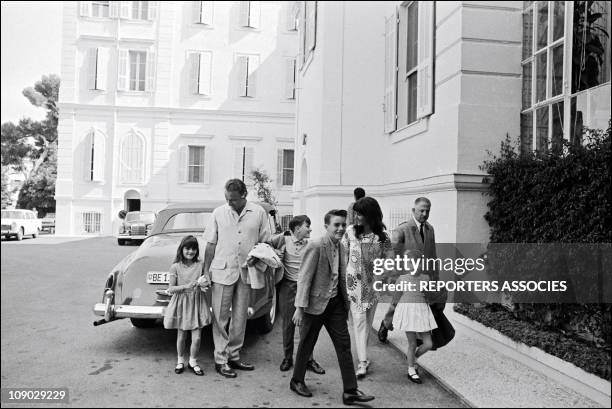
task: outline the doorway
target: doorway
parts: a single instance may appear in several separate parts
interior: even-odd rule
[[[141,211],[141,206],[140,193],[135,190],[128,190],[125,194],[124,208],[127,212],[136,211]]]

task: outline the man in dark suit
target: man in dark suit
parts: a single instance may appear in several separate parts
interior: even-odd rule
[[[436,259],[436,247],[434,229],[427,221],[430,214],[431,204],[430,200],[424,197],[419,197],[416,200],[412,209],[412,217],[407,221],[399,225],[392,233],[392,241],[395,253],[402,256],[407,250],[416,251],[424,255],[426,259]],[[387,342],[388,330],[393,330],[392,322],[395,309],[402,295],[402,292],[396,292],[378,331],[378,337],[381,342]],[[438,280],[439,274],[437,270],[428,271],[431,280]]]
[[[296,310],[293,319],[295,324],[300,326],[300,341],[297,352],[293,376],[290,382],[290,389],[302,396],[311,398],[312,394],[304,382],[307,365],[321,329],[324,325],[334,345],[338,359],[343,383],[343,403],[349,405],[371,401],[375,397],[366,395],[357,389],[357,382],[352,358],[350,337],[347,324],[349,301],[346,288],[346,279],[345,275],[346,263],[340,243],[346,229],[346,210],[331,210],[324,217],[326,236],[308,243],[300,268],[295,303]]]

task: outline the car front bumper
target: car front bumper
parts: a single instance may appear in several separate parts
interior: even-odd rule
[[[139,318],[152,319],[163,318],[163,314],[166,307],[162,306],[148,306],[110,305],[111,319],[126,318]],[[106,316],[107,309],[104,303],[96,303],[93,309],[95,315]]]
[[[118,239],[129,240],[142,240],[146,239],[147,235],[134,235],[124,234],[120,234],[116,236]]]

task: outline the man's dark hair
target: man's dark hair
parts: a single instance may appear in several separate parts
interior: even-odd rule
[[[309,225],[311,224],[311,221],[308,216],[304,215],[298,215],[294,217],[293,217],[289,223],[289,229],[292,233],[295,229],[300,226],[305,222]]]
[[[332,216],[340,216],[346,218],[347,216],[347,211],[342,209],[332,209],[325,214],[324,219],[324,224],[329,224]]]
[[[366,194],[364,189],[360,187],[358,187],[354,189],[354,195],[355,201],[356,201],[364,197]]]
[[[427,203],[431,208],[431,202],[428,198],[424,197],[420,197],[416,199],[414,203],[415,206],[420,203],[423,202]]]
[[[238,179],[231,179],[226,182],[225,186],[225,190],[229,192],[230,191],[234,191],[238,192],[241,196],[246,196],[247,194],[247,188],[245,184],[242,180]]]

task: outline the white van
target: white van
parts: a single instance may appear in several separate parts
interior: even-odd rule
[[[21,209],[16,209],[12,210],[1,210],[1,235],[8,239],[15,236],[18,241],[22,240],[25,235],[31,235],[33,239],[39,235],[42,229],[42,225],[41,221],[33,211]]]

